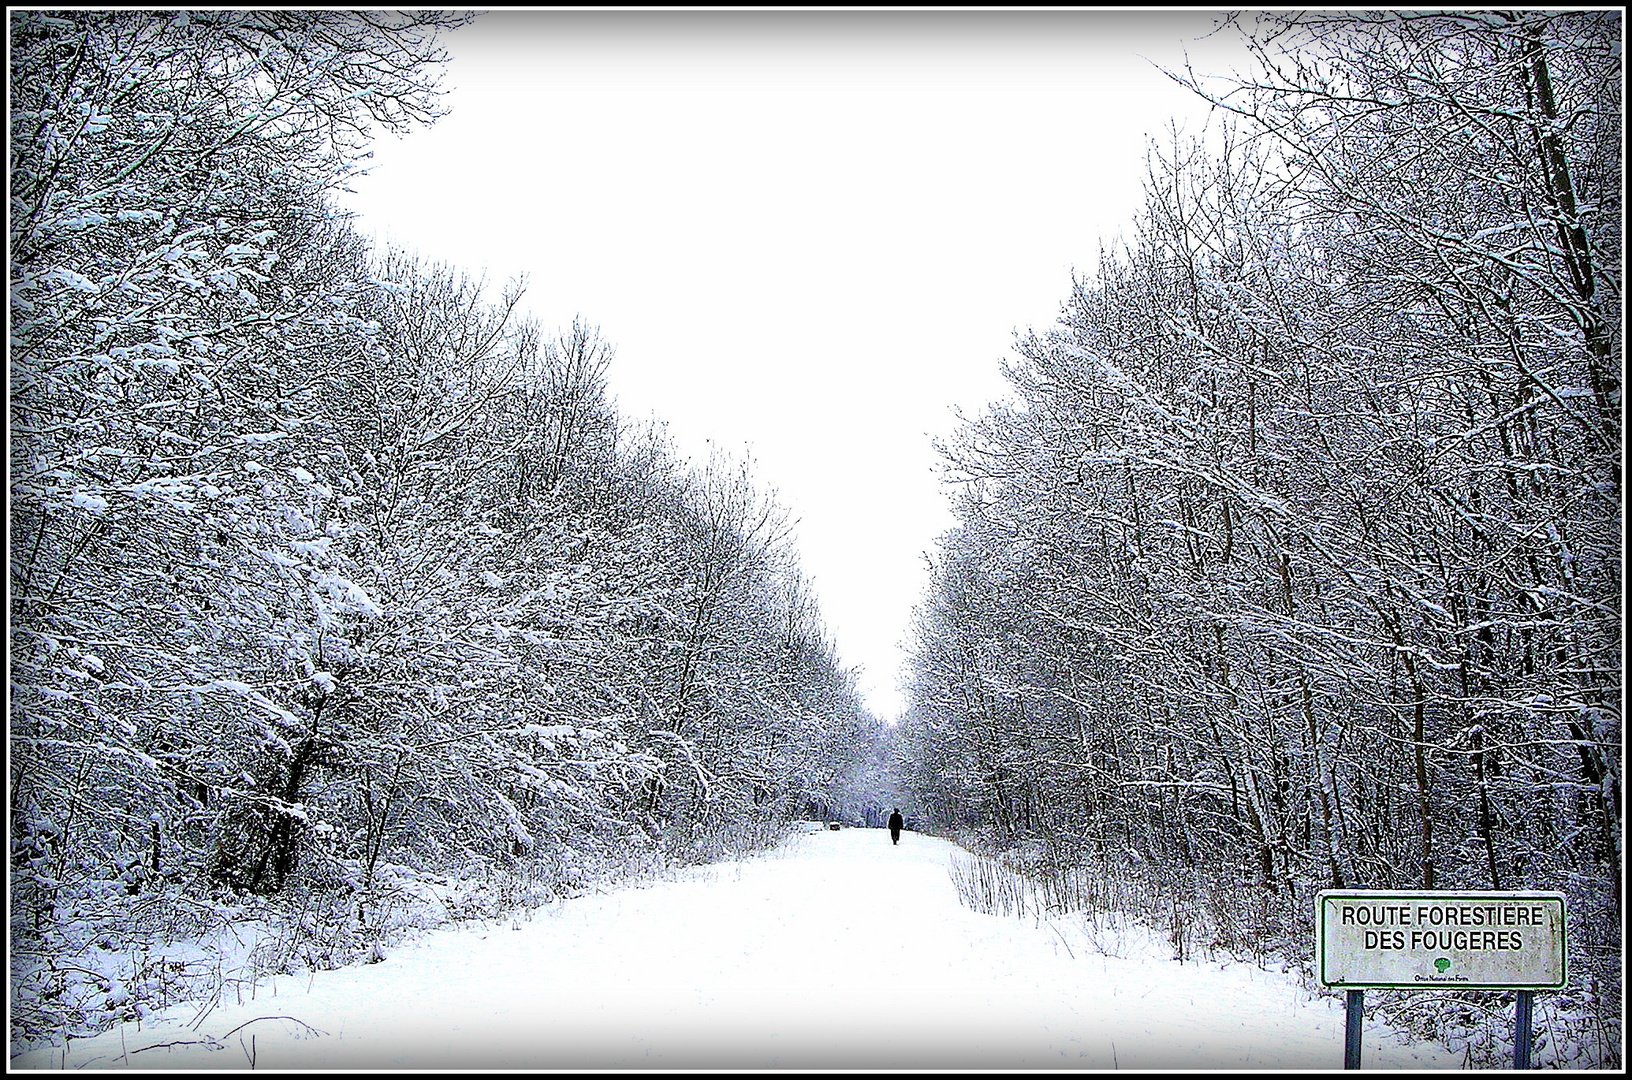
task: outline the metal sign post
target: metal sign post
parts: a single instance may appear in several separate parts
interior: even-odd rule
[[[1532,1011],[1534,991],[1563,989],[1567,980],[1565,897],[1557,892],[1389,892],[1366,890],[1329,890],[1317,895],[1315,917],[1318,976],[1322,985],[1346,990],[1345,1069],[1359,1069],[1363,990],[1370,988],[1419,989],[1450,988],[1516,991],[1514,1068],[1528,1070],[1532,1046]]]
[[[1360,1069],[1361,1035],[1363,1013],[1364,989],[1351,989],[1346,991],[1344,1069]]]
[[[1530,1069],[1530,1058],[1532,1046],[1532,1017],[1533,991],[1521,990],[1516,992],[1515,1014],[1516,1027],[1514,1055],[1514,1067],[1517,1071]]]

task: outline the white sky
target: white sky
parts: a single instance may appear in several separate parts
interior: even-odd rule
[[[1106,912],[1037,918],[976,913],[960,904],[949,868],[967,855],[945,840],[906,831],[895,848],[882,828],[801,834],[767,855],[692,869],[642,887],[621,887],[428,934],[416,942],[387,948],[384,962],[270,978],[254,989],[234,988],[243,949],[221,969],[228,989],[217,1009],[186,1002],[57,1049],[41,1049],[10,1059],[10,1069],[245,1069],[278,1070],[842,1069],[1337,1070],[1343,1061],[1342,999],[1312,996],[1293,976],[1203,953],[1177,963],[1165,936]],[[1368,1069],[1458,1070],[1462,1055],[1394,1032],[1375,1014],[1363,1027],[1361,1064]],[[1538,1067],[1584,1068],[1550,1043],[1536,1048]],[[153,955],[209,967],[187,944],[156,945]],[[1548,1023],[1548,995],[1538,996],[1536,1021]]]
[[[1214,15],[1204,10],[580,11],[506,9],[447,36],[451,114],[429,129],[376,144],[372,168],[346,199],[365,233],[487,277],[494,287],[525,272],[529,311],[550,329],[581,316],[617,348],[609,379],[623,415],[664,419],[682,454],[701,465],[711,441],[732,454],[752,453],[760,485],[798,518],[797,547],[843,662],[862,667],[861,688],[881,719],[900,714],[897,674],[925,577],[922,555],[952,522],[931,440],[955,430],[954,406],[971,413],[1006,393],[999,366],[1017,331],[1052,323],[1077,271],[1091,274],[1101,248],[1130,226],[1140,204],[1148,135],[1162,136],[1171,117],[1199,134],[1208,110],[1144,59],[1221,75],[1239,64],[1233,31],[1208,39]]]

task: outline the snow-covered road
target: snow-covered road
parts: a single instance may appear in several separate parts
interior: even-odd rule
[[[66,1067],[249,1068],[251,1052],[257,1069],[911,1068],[1331,1069],[1342,1066],[1342,1012],[1335,1001],[1312,999],[1288,977],[1237,964],[1177,963],[1147,936],[1127,931],[1102,955],[1073,930],[973,912],[960,905],[947,868],[957,849],[945,841],[909,833],[893,848],[883,829],[800,834],[766,856],[691,870],[679,879],[573,899],[535,912],[532,919],[438,931],[373,965],[278,979],[244,1004],[223,1003],[196,1032],[188,1027],[197,1007],[73,1044]],[[1436,1047],[1406,1044],[1382,1028],[1365,1032],[1365,1067],[1456,1068],[1461,1062]],[[11,1060],[12,1068],[59,1068],[62,1051],[43,1051]]]

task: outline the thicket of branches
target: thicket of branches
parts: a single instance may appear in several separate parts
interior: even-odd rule
[[[11,196],[9,777],[13,1045],[87,1032],[172,994],[184,962],[146,965],[143,950],[296,897],[276,962],[337,963],[366,955],[412,895],[491,912],[498,896],[543,898],[603,874],[763,845],[809,806],[843,806],[869,760],[873,721],[834,654],[789,542],[789,520],[738,461],[681,462],[658,430],[621,421],[606,395],[610,345],[580,323],[552,336],[518,314],[519,286],[492,298],[467,274],[363,243],[327,201],[373,130],[432,121],[445,18],[360,12],[13,12],[11,17]]]
[[[1207,877],[1212,890],[1276,894],[1294,947],[1308,948],[1313,891],[1326,887],[1559,889],[1569,895],[1572,979],[1564,1008],[1618,1023],[1621,907],[1622,190],[1618,12],[1268,18],[1248,34],[1260,70],[1220,91],[1190,79],[1226,122],[1207,141],[1174,138],[1151,158],[1145,208],[1130,239],[1077,285],[1056,326],[1020,339],[1007,371],[1014,397],[968,422],[943,449],[961,523],[940,541],[918,625],[902,764],[925,812],[946,826],[981,831],[1001,846],[1028,841]],[[1618,1038],[1552,1047],[1550,1061],[1616,1065]]]

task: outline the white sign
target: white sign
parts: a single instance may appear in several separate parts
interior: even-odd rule
[[[1365,890],[1334,890],[1319,893],[1316,900],[1316,953],[1319,981],[1327,987],[1368,988],[1561,989],[1566,983],[1565,897],[1557,892],[1388,892]]]

